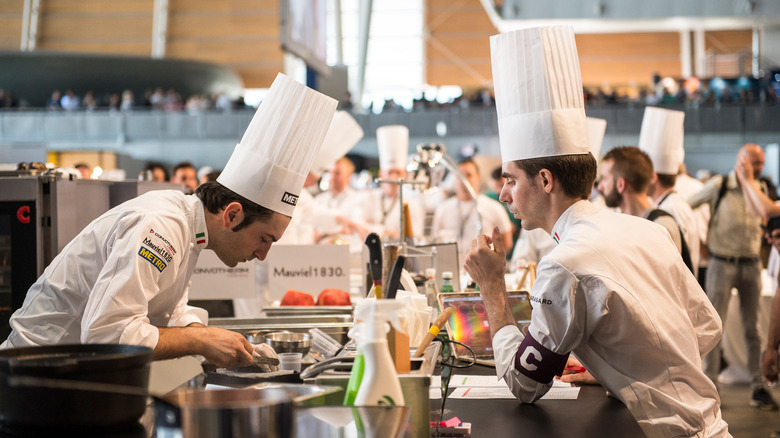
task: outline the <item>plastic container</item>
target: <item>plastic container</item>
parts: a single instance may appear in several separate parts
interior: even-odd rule
[[[301,353],[279,353],[278,355],[280,370],[289,370],[294,371],[300,373],[301,369],[302,355]]]

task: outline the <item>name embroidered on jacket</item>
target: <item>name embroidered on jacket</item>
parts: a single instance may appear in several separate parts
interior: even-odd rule
[[[142,246],[139,250],[138,255],[149,262],[161,273],[167,266],[165,262],[155,255],[155,254],[145,247]]]

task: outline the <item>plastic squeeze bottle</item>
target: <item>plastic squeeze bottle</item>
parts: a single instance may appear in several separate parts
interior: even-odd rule
[[[404,399],[399,379],[389,351],[386,335],[389,329],[388,322],[393,322],[394,328],[399,329],[395,315],[404,308],[404,304],[395,300],[381,299],[377,300],[366,300],[355,310],[355,318],[362,321],[356,334],[358,346],[362,353],[364,361],[363,377],[354,402],[355,406],[405,406]]]

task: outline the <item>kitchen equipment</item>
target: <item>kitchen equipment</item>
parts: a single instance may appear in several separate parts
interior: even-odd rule
[[[20,348],[0,351],[0,424],[11,428],[36,429],[51,431],[55,428],[92,428],[109,427],[136,422],[143,413],[146,406],[150,364],[154,351],[146,347],[126,345],[88,344]],[[125,391],[113,390],[126,387]],[[106,392],[105,387],[114,388]]]
[[[413,358],[421,357],[430,343],[438,334],[441,329],[449,319],[453,312],[453,307],[448,307],[437,317],[423,340],[417,348],[413,356]]]
[[[336,356],[343,347],[341,344],[326,333],[316,327],[308,331],[312,336],[312,345],[310,353],[315,360],[322,361]]]
[[[375,233],[371,233],[365,238],[365,243],[369,251],[369,265],[374,287],[374,291],[376,298],[382,298],[382,245],[380,237]]]
[[[347,314],[315,315],[306,316],[300,315],[279,316],[260,318],[209,318],[209,325],[226,329],[246,335],[253,332],[260,332],[267,333],[279,331],[306,333],[311,329],[316,327],[326,333],[337,341],[343,343],[348,341],[347,332],[352,326],[353,315],[351,311]]]
[[[311,346],[311,342],[312,338],[310,334],[306,333],[282,332],[272,332],[264,335],[264,342],[272,347],[278,354],[283,353],[300,353],[303,355],[307,354]]]
[[[313,306],[266,306],[262,308],[263,313],[268,317],[301,316],[323,316],[344,314],[347,315],[351,315],[354,309],[352,305],[344,306],[320,306],[317,305]]]
[[[263,389],[267,388],[276,389],[280,389],[287,393],[292,399],[295,407],[331,405],[340,405],[343,397],[341,388],[337,386],[326,386],[306,384],[276,383],[263,383],[251,386],[254,388],[259,388]]]
[[[403,255],[398,255],[393,266],[389,276],[387,286],[385,290],[385,294],[386,298],[390,299],[394,299],[397,293],[400,283],[401,277],[406,259]]]
[[[279,365],[281,370],[287,370],[295,372],[300,373],[301,369],[302,354],[298,352],[292,352],[288,353],[278,353]]]
[[[348,406],[319,406],[296,410],[296,437],[351,437],[374,438],[400,438],[409,436],[410,419],[414,411],[411,407],[392,406],[362,406],[358,407]]]
[[[212,389],[208,390],[197,388],[180,389],[155,402],[157,436],[176,436],[190,438],[289,438],[293,436],[293,399],[282,389],[249,387],[238,389]]]

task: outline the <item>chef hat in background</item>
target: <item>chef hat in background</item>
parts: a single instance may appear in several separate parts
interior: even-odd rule
[[[407,127],[402,125],[389,125],[378,128],[376,132],[378,147],[380,165],[380,169],[386,171],[392,169],[406,169],[408,157],[409,137],[409,131]]]
[[[640,132],[638,147],[647,153],[651,159],[656,173],[672,175],[676,175],[684,158],[683,140],[684,136],[684,112],[653,107],[646,107],[644,114]]]
[[[501,153],[504,162],[542,157],[579,154],[587,154],[589,150],[588,136],[579,64],[572,26],[555,26],[526,29],[503,33],[490,37],[491,57]]]
[[[337,160],[346,155],[364,135],[362,128],[348,112],[344,111],[337,111],[334,115],[320,150],[316,158],[310,172],[320,175],[330,168]]]
[[[605,133],[607,122],[605,119],[587,117],[586,121],[587,121],[589,144],[590,151],[596,160],[600,158],[600,153]]]
[[[279,73],[266,96],[259,106],[240,142],[235,148],[228,162],[217,181],[234,192],[262,206],[287,216],[291,216],[306,177],[322,144],[336,108],[337,101],[313,90]]]

